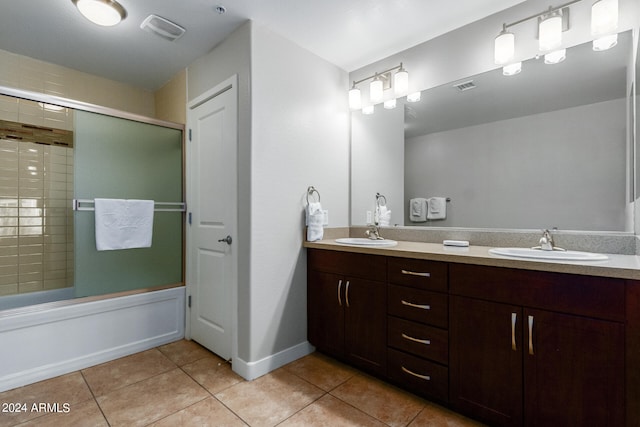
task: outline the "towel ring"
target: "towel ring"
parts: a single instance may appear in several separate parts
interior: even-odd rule
[[[308,205],[310,203],[309,198],[310,195],[313,196],[314,192],[317,196],[317,202],[320,202],[320,196],[319,192],[312,186],[309,186],[307,190],[306,200]]]
[[[386,198],[385,196],[380,194],[381,193],[376,193],[376,206],[386,206],[387,202]],[[384,201],[381,205],[381,200],[385,200]]]

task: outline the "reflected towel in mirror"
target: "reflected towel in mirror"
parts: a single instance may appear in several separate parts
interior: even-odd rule
[[[446,219],[446,197],[432,197],[428,199],[428,208],[427,219],[431,220],[440,219]]]
[[[410,213],[409,217],[410,221],[415,222],[425,222],[427,219],[427,198],[414,198],[410,200]]]

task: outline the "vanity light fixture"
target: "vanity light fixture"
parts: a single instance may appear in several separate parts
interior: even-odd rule
[[[395,98],[391,98],[393,99],[386,100],[383,105],[385,109],[392,109],[396,108],[397,103]]]
[[[592,5],[591,22],[591,34],[594,38],[593,43],[593,50],[598,51],[606,50],[614,47],[617,43],[617,33],[619,13],[618,6],[618,0],[598,0]]]
[[[562,36],[563,26],[562,11],[558,9],[554,10],[550,6],[548,13],[538,18],[539,38],[539,50],[542,52],[546,52],[554,50],[560,47],[562,43]]]
[[[548,53],[544,55],[544,63],[547,64],[557,64],[565,60],[566,58],[566,49],[561,49]]]
[[[421,99],[421,92],[419,91],[417,92],[411,93],[407,95],[407,101],[411,103],[419,102]]]
[[[518,62],[510,64],[504,66],[503,69],[503,75],[508,76],[512,76],[520,73],[522,69],[522,62]]]
[[[390,101],[407,94],[409,86],[409,81],[408,72],[404,68],[402,62],[400,65],[364,78],[354,82],[349,92],[349,107],[353,110],[358,110],[362,108],[364,114],[372,114],[374,110],[374,105],[385,101],[385,91],[393,88],[393,98],[387,98],[386,105],[391,105]],[[362,95],[358,85],[371,79],[369,87],[369,101],[371,105],[363,107]],[[386,106],[385,108],[394,108]]]
[[[494,44],[494,62],[498,65],[503,65],[508,63],[512,61],[514,57],[515,53],[515,35],[512,33],[507,31],[506,24],[504,24],[503,29],[495,39]]]
[[[76,7],[84,17],[98,25],[105,26],[113,26],[117,24],[122,20],[126,18],[127,13],[123,6],[114,0],[71,0]]]

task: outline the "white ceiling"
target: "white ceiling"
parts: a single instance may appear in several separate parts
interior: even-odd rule
[[[128,17],[116,27],[99,27],[84,19],[69,0],[2,0],[0,6],[0,49],[46,61],[150,90],[158,89],[179,71],[220,43],[235,29],[249,19],[265,26],[347,71],[351,71],[484,17],[523,2],[523,0],[217,0],[118,0],[128,12]],[[186,28],[186,34],[174,43],[139,29],[139,25],[150,13],[162,16]],[[214,10],[216,5],[223,5],[228,11],[221,16]]]

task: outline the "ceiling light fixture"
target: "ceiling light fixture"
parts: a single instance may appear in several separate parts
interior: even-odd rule
[[[358,110],[362,108],[364,114],[372,114],[374,110],[374,105],[385,101],[385,105],[391,105],[391,101],[406,95],[409,88],[409,74],[404,68],[402,62],[400,65],[372,75],[354,82],[349,92],[349,107],[353,110]],[[372,103],[363,109],[363,105],[361,91],[358,87],[358,85],[369,80],[372,80],[369,86],[369,102]],[[393,89],[393,97],[385,96],[385,94],[389,89]],[[386,106],[385,108],[394,108]]]
[[[593,43],[593,50],[598,51],[606,50],[614,47],[617,43],[617,32],[619,15],[618,4],[618,0],[598,0],[592,5],[591,24],[591,34],[594,38]]]
[[[126,18],[127,13],[123,6],[114,0],[71,0],[76,7],[84,17],[98,25],[105,26],[113,26],[117,24],[122,20]]]

